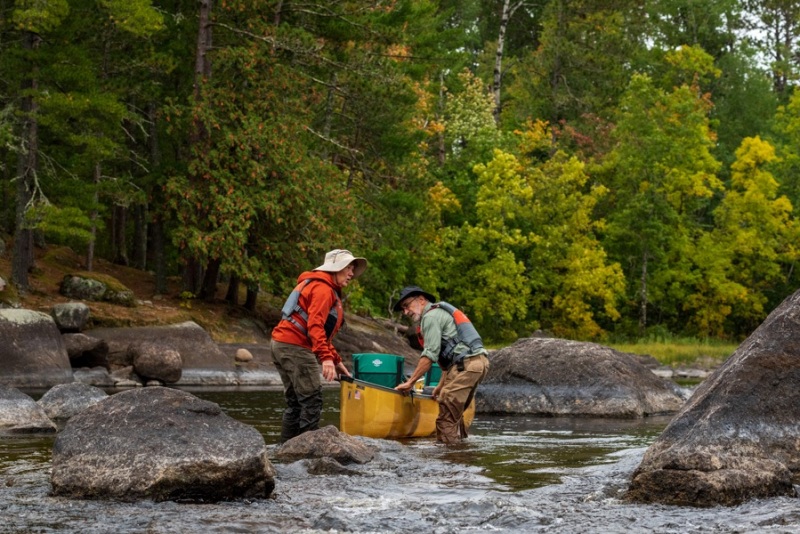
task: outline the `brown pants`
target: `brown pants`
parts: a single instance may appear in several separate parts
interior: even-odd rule
[[[284,412],[282,422],[281,443],[307,431],[318,429],[323,405],[320,372],[320,366],[316,357],[310,350],[296,345],[282,343],[272,340],[271,345],[272,357],[282,381],[287,407]]]
[[[437,440],[447,444],[455,444],[468,436],[462,415],[473,399],[475,391],[488,372],[489,366],[488,358],[484,355],[479,355],[464,360],[464,370],[459,372],[455,365],[449,369],[439,398],[439,413],[436,423]]]

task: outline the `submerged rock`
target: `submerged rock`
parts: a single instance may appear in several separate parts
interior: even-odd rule
[[[85,499],[108,499],[124,501],[147,499],[154,500],[218,501],[239,498],[267,498],[274,488],[275,471],[268,459],[264,439],[256,429],[235,420],[224,413],[217,404],[202,400],[186,392],[162,387],[129,390],[116,394],[88,408],[68,421],[54,442],[51,481],[54,495]]]
[[[375,455],[375,451],[358,439],[340,431],[335,426],[329,425],[318,430],[306,432],[287,441],[279,447],[275,454],[276,459],[287,461],[294,461],[312,458],[331,458],[341,464],[363,464],[372,460]]]
[[[14,388],[4,386],[0,386],[0,434],[52,433],[56,432],[56,426],[48,417],[44,410],[29,396]]]
[[[679,388],[672,382],[657,376],[641,363],[638,357],[597,344],[550,338],[525,338],[490,355],[490,372],[478,389],[476,396],[476,408],[479,413],[531,414],[540,415],[614,417],[628,418],[677,412],[685,401]]]
[[[735,505],[749,499],[776,496],[795,496],[791,475],[800,472],[800,322],[800,292],[796,292],[775,309],[723,365],[702,383],[686,405],[650,447],[633,475],[626,497],[632,501],[698,506]]]

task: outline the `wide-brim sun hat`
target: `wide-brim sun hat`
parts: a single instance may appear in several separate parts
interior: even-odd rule
[[[324,263],[320,266],[312,270],[317,271],[321,271],[335,273],[339,272],[352,263],[354,263],[353,279],[359,276],[367,269],[367,260],[362,257],[355,257],[350,251],[342,249],[335,249],[326,253]]]
[[[396,304],[394,305],[393,309],[396,313],[402,310],[401,306],[403,302],[407,299],[411,297],[420,295],[424,297],[431,302],[436,302],[437,299],[431,294],[426,292],[417,286],[407,286],[402,289],[398,300]]]

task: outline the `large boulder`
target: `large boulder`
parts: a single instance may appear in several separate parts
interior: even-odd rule
[[[48,417],[44,410],[29,396],[14,388],[0,385],[0,434],[52,433],[56,432],[56,426]]]
[[[80,333],[65,333],[62,337],[67,351],[71,366],[75,368],[88,367],[86,368],[100,367],[109,368],[108,354],[109,350],[108,344],[104,340]]]
[[[109,397],[106,392],[99,388],[86,384],[76,382],[72,383],[56,385],[45,393],[37,402],[51,420],[57,423],[63,423],[92,405]]]
[[[555,416],[636,417],[677,412],[685,401],[679,388],[673,383],[657,376],[641,364],[637,357],[597,344],[550,338],[526,338],[493,353],[490,358],[490,371],[476,393],[476,409],[483,413],[529,414]]]
[[[800,292],[796,292],[775,309],[727,361],[702,383],[688,402],[646,452],[632,479],[626,498],[633,501],[699,506],[734,505],[749,499],[782,495],[793,496],[792,475],[800,472],[800,329]]]
[[[62,337],[52,317],[40,312],[23,309],[0,309],[0,385],[5,385],[23,388],[40,388],[73,381],[72,369]]]
[[[165,384],[177,382],[181,378],[182,370],[182,362],[180,354],[175,350],[166,347],[162,344],[147,342],[132,343],[128,349],[136,374],[145,380],[157,380]]]
[[[124,391],[90,407],[69,420],[54,442],[51,481],[54,495],[75,498],[133,501],[145,499],[154,500],[216,501],[240,498],[267,498],[274,488],[275,471],[268,459],[266,445],[262,436],[255,428],[236,421],[224,413],[217,404],[202,400],[186,392],[162,387],[151,387]]]
[[[320,429],[303,433],[287,441],[280,446],[275,454],[276,459],[284,461],[294,461],[306,459],[329,458],[334,460],[340,464],[349,464],[354,463],[363,464],[372,460],[375,455],[375,451],[358,439],[340,431],[335,426],[329,425]]]
[[[65,275],[61,283],[60,290],[61,294],[67,297],[81,300],[100,301],[130,307],[136,307],[135,296],[133,292],[112,276],[94,272],[78,272]]]
[[[57,303],[52,308],[51,313],[60,331],[66,333],[72,333],[79,332],[84,328],[88,321],[90,313],[89,307],[85,304],[81,302]]]
[[[109,360],[113,369],[133,365],[133,355],[128,349],[133,343],[146,342],[161,346],[166,349],[176,350],[180,354],[184,371],[191,369],[204,369],[231,370],[235,368],[233,358],[225,355],[205,330],[193,321],[164,326],[151,326],[124,328],[100,328],[87,331],[88,335],[105,340],[109,347]]]

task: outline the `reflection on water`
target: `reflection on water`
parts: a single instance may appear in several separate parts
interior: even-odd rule
[[[515,491],[557,483],[561,480],[561,476],[590,465],[598,465],[615,461],[610,454],[620,450],[647,446],[657,437],[670,420],[667,416],[635,420],[625,419],[548,418],[524,416],[508,416],[496,417],[481,415],[472,426],[470,438],[461,449],[446,450],[442,457],[451,461],[481,466],[486,470],[485,474],[507,489]]]
[[[402,443],[447,461],[479,467],[485,470],[484,474],[497,482],[497,489],[516,491],[556,483],[561,476],[578,468],[610,462],[609,454],[619,450],[648,446],[669,422],[669,416],[635,420],[627,419],[586,419],[516,416],[498,416],[478,415],[471,428],[469,440],[460,447],[446,448],[435,446],[433,438],[408,440]],[[193,394],[219,404],[231,417],[256,427],[262,434],[268,444],[277,444],[280,436],[280,425],[284,404],[280,390],[215,390],[190,390]],[[332,424],[338,427],[338,390],[329,389],[324,392],[322,425]]]
[[[563,475],[583,467],[611,462],[609,454],[619,450],[647,446],[669,422],[667,416],[640,420],[549,418],[518,416],[496,416],[478,415],[470,430],[470,438],[461,447],[447,448],[437,446],[432,438],[403,441],[405,445],[418,449],[421,453],[447,461],[482,468],[485,475],[496,481],[498,490],[517,491],[557,483]],[[230,416],[259,430],[269,446],[279,443],[281,419],[284,407],[282,392],[276,389],[244,388],[186,388],[194,395],[219,404]],[[54,437],[0,439],[0,468],[21,459],[36,463],[49,462]],[[325,389],[321,425],[332,424],[338,426],[338,389]]]

